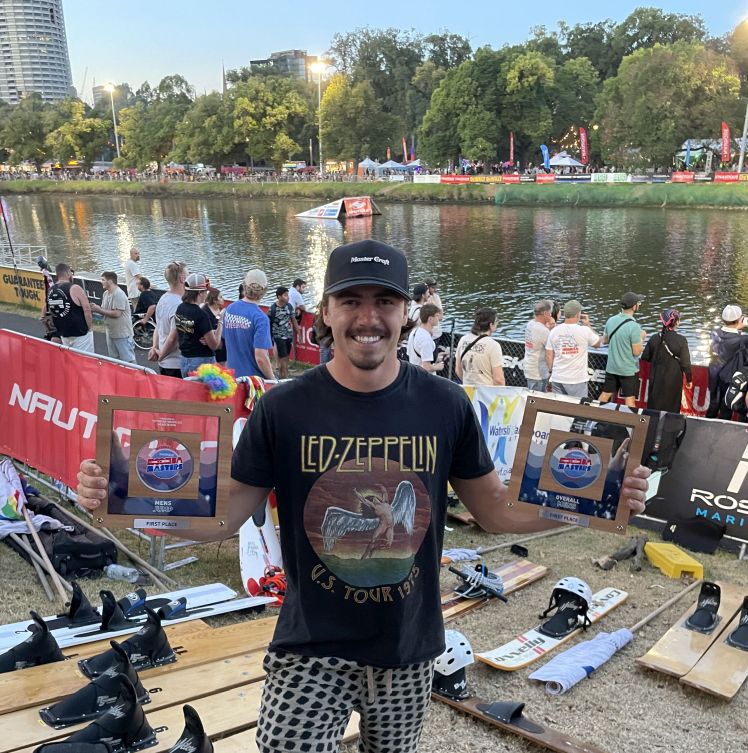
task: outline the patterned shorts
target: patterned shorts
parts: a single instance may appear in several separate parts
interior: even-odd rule
[[[390,670],[370,667],[338,658],[305,657],[278,651],[270,651],[264,660],[264,668],[267,674],[257,732],[257,745],[261,753],[334,753],[339,750],[339,745],[352,712],[357,711],[361,716],[358,748],[361,753],[415,753],[430,696],[433,671],[433,660]]]

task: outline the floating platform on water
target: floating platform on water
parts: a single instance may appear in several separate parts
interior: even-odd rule
[[[296,217],[323,219],[334,219],[341,220],[346,218],[365,217],[382,214],[373,200],[368,196],[360,196],[358,197],[350,197],[336,200],[327,204],[296,214]]]

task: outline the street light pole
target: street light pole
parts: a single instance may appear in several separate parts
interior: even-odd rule
[[[739,174],[743,171],[744,161],[746,149],[746,138],[748,135],[748,105],[747,103],[744,123],[740,151],[738,169]]]
[[[111,83],[104,88],[109,92],[110,96],[111,105],[116,149],[117,154],[117,158],[121,158],[120,149],[117,125],[116,115],[114,103],[113,94],[115,88]]]
[[[321,78],[323,71],[328,67],[325,63],[318,61],[311,65],[311,70],[317,74],[318,82],[318,154],[320,174],[322,177],[324,174],[323,151],[322,146],[322,128],[321,105]]]

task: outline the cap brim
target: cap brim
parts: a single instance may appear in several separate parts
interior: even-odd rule
[[[346,280],[340,281],[328,287],[324,291],[325,294],[336,294],[355,287],[368,286],[375,286],[385,288],[392,291],[407,300],[412,300],[408,291],[394,283],[384,281],[380,279],[366,278],[352,278]]]

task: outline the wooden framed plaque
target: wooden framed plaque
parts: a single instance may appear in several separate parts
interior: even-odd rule
[[[639,414],[530,396],[527,400],[508,491],[508,506],[535,515],[540,518],[622,534],[626,531],[629,514],[628,506],[619,504],[623,477],[640,464],[650,418]]]
[[[100,396],[98,401],[97,460],[109,481],[107,505],[93,515],[96,524],[116,528],[159,529],[165,532],[180,530],[210,530],[224,527],[227,518],[234,410],[232,405],[109,396]]]

